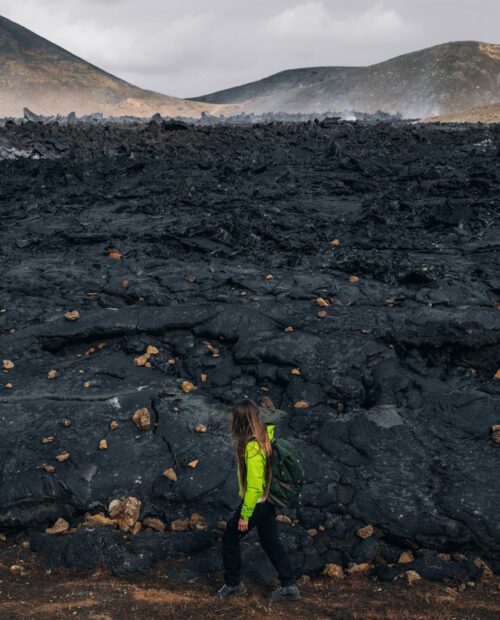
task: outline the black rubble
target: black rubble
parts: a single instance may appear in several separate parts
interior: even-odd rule
[[[303,452],[307,477],[302,506],[280,526],[299,573],[316,573],[329,563],[352,567],[374,564],[381,580],[411,569],[432,580],[474,579],[480,572],[478,556],[500,571],[500,448],[490,430],[500,422],[500,381],[494,378],[500,364],[500,127],[367,124],[327,120],[307,123],[204,127],[164,120],[139,125],[42,123],[29,120],[0,128],[1,277],[0,282],[0,530],[13,537],[29,534],[33,550],[44,552],[50,565],[92,569],[103,559],[115,572],[146,571],[158,560],[183,559],[186,575],[219,568],[217,523],[237,504],[235,466],[228,428],[228,405],[245,394],[264,404],[282,436],[293,436]],[[124,533],[109,527],[82,525],[85,513],[107,513],[110,500],[128,496],[142,500],[140,519],[157,516],[167,524],[199,513],[207,527],[185,531]],[[255,578],[272,574],[259,549],[249,543],[246,548],[248,573]],[[56,536],[43,531],[61,516],[71,524],[74,533]],[[146,407],[152,423],[143,431],[131,420],[135,410]],[[363,541],[355,532],[370,523],[375,533]],[[409,563],[398,563],[402,551],[413,551]],[[63,315],[75,311],[80,316],[72,321]],[[178,480],[162,475],[171,468]]]

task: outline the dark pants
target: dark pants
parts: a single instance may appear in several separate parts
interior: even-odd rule
[[[282,586],[294,585],[295,581],[292,566],[286,551],[280,541],[277,527],[275,507],[267,502],[257,504],[253,513],[248,522],[248,530],[257,527],[261,545],[278,573]],[[227,525],[222,538],[222,552],[224,567],[224,580],[227,585],[234,586],[239,584],[241,577],[241,559],[240,540],[245,536],[246,532],[239,532],[238,526],[241,504]]]

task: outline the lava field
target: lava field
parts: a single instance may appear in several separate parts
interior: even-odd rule
[[[0,530],[9,538],[29,534],[32,551],[43,553],[49,565],[91,569],[103,563],[117,573],[148,570],[157,561],[172,560],[178,575],[219,570],[220,524],[237,504],[235,466],[227,406],[245,394],[259,401],[281,436],[293,436],[303,454],[307,478],[300,509],[282,514],[281,532],[299,574],[314,574],[333,564],[351,572],[370,570],[383,581],[412,570],[431,580],[470,580],[486,566],[500,572],[500,209],[500,126],[350,123],[326,119],[321,122],[195,128],[178,122],[120,125],[8,123],[0,131],[0,370]],[[245,545],[247,575],[255,578],[273,574],[252,534]],[[109,503],[127,497],[130,521],[117,527],[108,514]],[[44,530],[64,518],[59,536]]]

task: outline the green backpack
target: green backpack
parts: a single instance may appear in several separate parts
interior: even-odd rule
[[[272,442],[273,457],[272,478],[268,498],[269,503],[284,508],[292,508],[297,506],[299,502],[299,498],[304,482],[304,473],[298,450],[292,443],[284,439],[277,439]]]

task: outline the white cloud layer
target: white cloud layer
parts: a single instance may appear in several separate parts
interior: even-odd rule
[[[350,0],[186,0],[0,0],[0,14],[21,24],[94,64],[139,86],[178,96],[194,96],[247,82],[288,68],[318,65],[366,65],[424,47],[453,40],[478,40],[500,43],[500,0]]]

